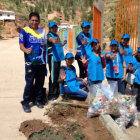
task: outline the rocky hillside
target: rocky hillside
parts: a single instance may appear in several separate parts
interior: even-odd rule
[[[92,21],[93,13],[93,7],[92,9],[93,2],[97,1],[95,0],[76,0],[78,1],[72,0],[47,0],[49,1],[43,0],[4,0],[6,1],[0,0],[0,4],[4,10],[8,10],[13,11],[16,13],[16,21],[11,23],[5,23],[5,25],[4,26],[0,25],[0,35],[5,37],[9,37],[9,36],[13,37],[19,35],[16,31],[28,24],[28,16],[30,12],[35,11],[39,12],[41,16],[41,21],[42,25],[40,26],[45,26],[46,28],[49,21],[48,20],[48,14],[52,14],[55,12],[59,13],[60,16],[61,14],[63,18],[63,22],[68,22],[72,24],[80,25],[80,23],[84,20]],[[115,7],[118,2],[123,1],[121,0],[115,0],[113,1],[109,0],[105,0],[104,3],[104,42],[107,42],[114,37],[115,31],[115,16],[116,11]],[[59,18],[58,17],[54,17],[53,21],[54,20],[59,23],[61,22]]]

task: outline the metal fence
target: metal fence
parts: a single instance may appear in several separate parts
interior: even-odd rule
[[[117,4],[116,11],[116,28],[115,39],[120,42],[122,35],[126,33],[130,34],[131,38],[130,40],[130,44],[134,51],[135,49],[136,51],[136,47],[138,43],[138,30],[139,14],[139,10],[140,10],[139,8],[140,0],[125,0]]]

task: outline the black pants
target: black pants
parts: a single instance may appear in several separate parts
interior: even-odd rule
[[[46,65],[25,65],[25,78],[26,84],[24,89],[23,100],[22,102],[21,100],[21,104],[24,105],[28,105],[30,101],[37,101],[41,102],[42,98],[43,89],[45,78],[46,69]]]
[[[136,105],[139,112],[140,110],[140,85],[135,83],[134,84],[132,87],[132,94],[136,96]]]
[[[80,61],[81,57],[80,56],[76,56],[75,60],[76,59],[77,60],[79,68],[79,76],[80,78],[84,78],[87,77],[87,67],[84,67],[82,62]]]
[[[55,96],[53,97],[59,96],[59,86],[58,81],[60,68],[61,62],[55,62],[52,60],[52,56],[49,56],[49,61],[48,59],[49,66],[49,70],[50,74],[49,79],[49,91],[48,96]]]

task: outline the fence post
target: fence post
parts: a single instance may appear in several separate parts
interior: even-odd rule
[[[138,43],[140,46],[140,0],[139,0],[138,11],[139,9],[138,15],[139,13],[138,24]]]

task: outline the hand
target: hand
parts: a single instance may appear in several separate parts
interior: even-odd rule
[[[26,49],[25,52],[26,54],[30,54],[32,51],[32,47],[33,49],[32,45],[31,47]]]
[[[88,43],[87,39],[83,39],[82,42],[83,45],[89,44]]]
[[[86,64],[88,60],[85,58],[85,55],[82,60],[82,58],[79,60],[84,64]]]
[[[123,79],[120,81],[125,81],[126,77],[127,76],[123,76]]]
[[[86,84],[87,86],[87,80],[86,79],[82,79],[82,80],[85,86]]]
[[[119,49],[119,53],[122,55],[126,55],[126,50],[121,50],[123,49],[117,48]]]
[[[100,56],[102,59],[104,57],[103,53],[101,53]]]
[[[62,72],[61,70],[60,77],[63,82],[66,78],[66,75],[64,69]]]
[[[63,44],[65,44],[63,45],[67,44],[67,40],[64,40]]]
[[[56,45],[57,44],[61,42],[59,37],[57,37],[57,39],[55,41]]]
[[[116,55],[110,55],[110,59],[114,60],[116,57]]]

